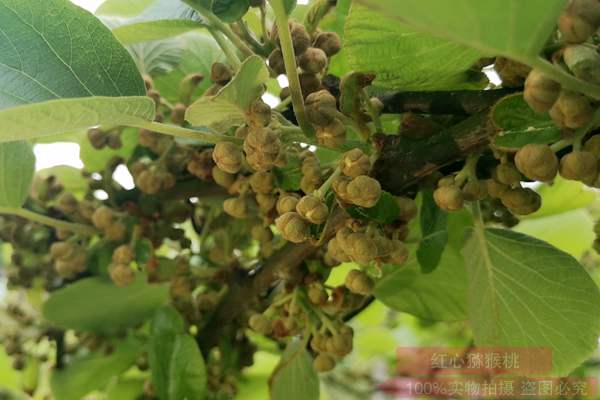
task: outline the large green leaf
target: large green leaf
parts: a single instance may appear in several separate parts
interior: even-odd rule
[[[134,23],[120,26],[113,29],[113,33],[120,42],[124,44],[131,44],[168,38],[181,35],[191,31],[203,28],[203,25],[195,21],[179,19],[173,20],[162,20]]]
[[[589,206],[597,199],[597,195],[594,190],[589,188],[580,182],[567,180],[558,175],[552,183],[545,183],[535,190],[542,196],[542,205],[540,209],[534,213],[527,216],[526,219],[531,219],[545,217],[559,214]]]
[[[355,0],[358,2],[385,13],[420,31],[429,32],[438,36],[472,47],[487,55],[503,55],[514,58],[531,57],[539,53],[554,29],[559,15],[566,4],[566,0],[452,0],[404,0],[400,3],[396,0]]]
[[[96,15],[114,17],[127,17],[128,23],[135,23],[145,21],[152,21],[164,19],[198,19],[198,17],[192,9],[180,0],[129,0],[125,2],[122,0],[105,0],[96,11]]]
[[[270,390],[271,400],[319,400],[319,378],[313,366],[312,359],[306,350],[299,341],[292,341],[287,347],[283,354],[279,363],[273,372],[269,380]]]
[[[57,327],[82,331],[105,332],[114,332],[124,328],[136,325],[150,317],[156,308],[166,302],[168,295],[168,287],[164,285],[148,284],[140,274],[134,283],[126,287],[118,287],[107,279],[95,277],[80,280],[52,293],[43,308],[43,315],[46,320]]]
[[[420,210],[420,222],[422,238],[417,249],[417,258],[423,272],[426,273],[432,272],[438,265],[448,240],[447,222],[448,218],[448,214],[437,206],[434,200],[432,191],[424,191],[422,194],[422,202]]]
[[[187,109],[186,118],[190,123],[200,126],[207,126],[222,132],[232,126],[244,124],[245,120],[245,115],[254,101],[260,98],[264,91],[264,85],[270,76],[263,59],[257,56],[251,56],[245,60],[236,76],[215,96],[203,97],[198,100]]]
[[[104,15],[126,17],[132,17],[138,15],[151,5],[155,0],[129,0],[125,2],[121,0],[105,0],[98,8],[95,13],[98,15]]]
[[[470,282],[469,287],[469,314],[477,346],[538,347],[552,349],[553,374],[562,375],[570,372],[580,364],[597,346],[600,329],[600,296],[597,286],[579,263],[572,257],[546,243],[522,234],[503,229],[485,229],[480,225],[474,231],[464,250]]]
[[[17,141],[8,143],[0,143],[0,207],[9,207],[20,208],[27,198],[31,184],[33,180],[35,169],[35,158],[31,144],[25,141]]]
[[[448,246],[444,251],[437,267],[433,272],[423,273],[413,251],[407,263],[401,267],[397,267],[378,282],[374,293],[376,298],[391,308],[411,314],[427,320],[442,321],[457,321],[467,319],[467,278],[463,259],[457,250]]]
[[[462,45],[419,32],[388,19],[385,15],[354,3],[346,21],[344,47],[350,67],[355,70],[373,73],[377,76],[376,83],[382,86],[407,90],[429,90],[454,89],[472,87],[468,80],[475,74],[468,75],[467,71],[479,57],[478,52]]]
[[[187,399],[202,400],[206,398],[207,386],[207,375],[204,360],[196,342],[189,334],[183,334],[177,336],[174,343],[169,372],[169,389],[168,400],[174,400]]]
[[[139,125],[153,120],[155,113],[155,104],[149,97],[88,97],[82,98],[51,100],[39,103],[24,105],[3,110],[0,110],[0,142],[27,139],[83,129],[98,125]]]
[[[66,368],[60,369],[55,369],[52,373],[50,381],[53,395],[56,400],[79,400],[92,391],[105,388],[113,378],[118,376],[132,366],[143,351],[143,345],[137,340],[130,338],[116,343],[113,351],[107,355],[100,352],[91,354],[77,358],[70,362]]]
[[[143,95],[145,91],[143,82],[130,56],[103,24],[92,15],[68,1],[60,0],[47,0],[42,2],[33,0],[0,0],[0,25],[2,32],[0,47],[0,109],[55,99],[94,96],[128,96]]]
[[[494,125],[502,131],[494,139],[494,143],[500,147],[516,149],[530,143],[546,144],[556,142],[562,138],[561,130],[557,127],[547,114],[542,114],[534,112],[527,104],[523,98],[523,95],[519,93],[505,97],[498,102],[492,110],[491,115]]]
[[[248,0],[213,0],[212,9],[213,13],[218,16],[222,20],[231,23],[236,21],[240,19],[245,15],[248,10],[250,6]]]

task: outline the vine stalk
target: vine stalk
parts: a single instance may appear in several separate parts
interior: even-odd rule
[[[66,230],[80,235],[91,236],[99,232],[92,226],[64,221],[53,218],[22,208],[0,207],[0,214],[17,216],[31,221],[57,229]]]

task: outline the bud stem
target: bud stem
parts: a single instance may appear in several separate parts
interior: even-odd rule
[[[285,67],[290,89],[293,107],[298,123],[305,135],[312,137],[314,136],[314,130],[312,126],[308,121],[306,114],[303,95],[301,89],[296,60],[291,34],[288,23],[288,17],[282,0],[269,0],[274,12],[279,33],[279,37],[284,60]]]
[[[222,33],[217,30],[213,28],[208,28],[209,33],[211,34],[221,49],[223,51],[232,67],[236,70],[238,70],[241,64],[241,62],[235,52],[230,43],[225,40]]]
[[[341,175],[341,168],[337,167],[327,180],[323,183],[321,187],[315,191],[314,195],[321,199],[322,199],[326,196],[325,195],[331,186],[334,180]]]
[[[91,236],[99,232],[93,227],[88,225],[73,223],[56,219],[22,208],[0,207],[0,214],[17,216],[31,221],[57,229],[67,230],[74,233],[87,236]]]
[[[145,129],[155,132],[165,134],[176,137],[188,138],[215,144],[219,142],[226,141],[237,143],[242,143],[241,139],[232,136],[228,136],[214,133],[208,133],[173,125],[154,122],[141,122],[134,124],[128,124],[128,125],[136,128]]]

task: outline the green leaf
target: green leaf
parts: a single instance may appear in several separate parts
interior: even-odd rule
[[[52,293],[43,308],[43,315],[45,319],[55,326],[66,329],[74,329],[80,331],[107,332],[114,332],[124,328],[134,326],[144,321],[151,316],[155,309],[164,303],[168,296],[168,285],[152,285],[145,282],[144,278],[140,275],[134,283],[126,287],[120,288],[107,279],[95,277],[82,279],[59,290]]]
[[[442,321],[458,321],[467,319],[467,278],[463,259],[458,251],[452,247],[447,246],[443,253],[437,268],[431,273],[423,273],[413,251],[407,263],[401,267],[394,267],[393,271],[385,276],[378,282],[374,293],[375,297],[392,309],[408,313],[427,320]]]
[[[185,334],[183,335],[178,335],[175,342],[171,359],[169,373],[169,391],[168,399],[172,400],[187,399],[202,400],[206,398],[207,386],[207,374],[205,364],[200,351],[196,342],[190,335]]]
[[[155,0],[129,0],[125,2],[121,0],[105,0],[98,8],[95,13],[97,15],[104,15],[126,17],[133,17],[139,14],[151,5]]]
[[[520,148],[529,143],[546,144],[560,140],[563,137],[561,132],[547,114],[540,114],[533,111],[524,100],[521,93],[505,97],[498,102],[494,107],[491,114],[492,121],[496,127],[503,131],[495,137],[494,141],[495,145],[505,148],[516,149]]]
[[[248,0],[213,0],[212,10],[214,14],[218,16],[222,21],[230,23],[235,22],[242,18],[247,12],[250,6]]]
[[[203,28],[203,25],[197,22],[189,20],[176,19],[174,20],[161,20],[136,23],[119,26],[112,31],[116,38],[123,44],[130,44],[169,38],[181,35],[185,33]]]
[[[35,169],[35,158],[31,144],[25,141],[16,141],[8,143],[0,143],[0,207],[9,207],[20,208],[27,198],[33,180]]]
[[[0,0],[0,23],[3,39],[0,45],[0,87],[0,109],[55,99],[95,96],[140,96],[145,94],[144,83],[131,57],[102,23],[91,14],[68,1],[60,0],[49,0],[41,2],[34,0]]]
[[[184,333],[184,323],[182,318],[172,307],[164,306],[157,310],[152,321],[150,332],[150,337],[148,353],[153,383],[158,394],[161,399],[167,399],[169,390],[169,376],[170,364],[175,342],[177,336]]]
[[[284,4],[284,8],[287,14],[290,15],[297,5],[297,0],[283,0]]]
[[[40,103],[19,106],[0,111],[0,142],[17,140],[62,133],[66,131],[85,129],[98,125],[138,125],[153,120],[155,113],[155,104],[149,97],[90,97],[88,98],[80,98],[52,100]]]
[[[572,257],[546,243],[522,234],[506,230],[477,227],[464,250],[469,279],[469,314],[476,345],[486,347],[539,347],[552,349],[553,374],[564,376],[582,363],[596,347],[600,329],[600,294],[596,285],[580,264]]]
[[[401,4],[396,0],[357,0],[357,2],[383,12],[420,31],[427,32],[474,48],[486,55],[502,55],[514,58],[537,56],[555,28],[557,19],[566,4],[566,0],[482,0],[404,0]]]
[[[443,252],[448,241],[448,233],[447,228],[448,214],[439,208],[434,201],[432,191],[424,191],[422,195],[422,202],[420,214],[420,222],[422,237],[417,250],[417,257],[423,273],[430,273],[438,266]]]
[[[274,174],[277,182],[277,186],[282,189],[288,191],[296,191],[300,189],[300,185],[302,177],[302,173],[301,169],[302,163],[299,157],[289,157],[287,164],[284,168],[279,168],[277,167],[272,170]]]
[[[131,367],[142,352],[143,348],[140,341],[129,338],[124,341],[116,342],[114,351],[107,355],[100,352],[90,354],[82,357],[76,358],[68,364],[66,368],[53,370],[50,381],[53,395],[56,400],[79,400],[92,391],[105,388],[113,378],[118,376]]]
[[[224,131],[233,126],[240,125],[245,122],[245,114],[253,102],[261,97],[264,91],[264,85],[269,78],[269,72],[263,60],[257,56],[251,56],[241,65],[240,70],[230,82],[214,96],[200,98],[187,109],[186,120],[194,125],[210,127],[218,131]]]
[[[346,20],[344,46],[349,64],[352,70],[377,74],[376,85],[407,90],[434,90],[468,88],[474,86],[470,81],[474,74],[466,73],[479,57],[479,53],[462,45],[453,43],[403,26],[388,18],[388,14],[373,11],[354,3]]]
[[[536,190],[542,198],[542,206],[538,211],[525,217],[527,219],[531,219],[544,217],[559,214],[578,209],[588,206],[596,200],[597,196],[593,189],[589,188],[580,182],[564,179],[557,175],[552,184],[545,183],[541,185]]]
[[[39,177],[43,179],[53,177],[63,186],[65,190],[76,195],[83,195],[89,188],[88,183],[82,174],[82,170],[81,169],[66,165],[59,165],[52,167],[43,169],[36,172],[36,177]]]
[[[112,385],[110,387],[106,392],[106,400],[128,400],[135,399],[139,398],[142,394],[144,390],[144,379],[123,379]]]
[[[272,400],[319,400],[319,378],[313,366],[312,359],[306,350],[299,341],[292,341],[288,345],[282,356],[280,361],[269,379],[270,393]]]
[[[393,195],[383,190],[379,200],[372,208],[367,208],[356,206],[349,206],[346,210],[352,217],[375,222],[382,224],[388,224],[393,222],[400,214],[400,209]]]

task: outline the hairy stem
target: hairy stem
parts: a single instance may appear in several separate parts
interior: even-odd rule
[[[66,230],[80,235],[91,236],[99,232],[93,227],[88,225],[73,223],[56,219],[22,208],[0,207],[0,214],[17,216],[31,221],[57,229]]]
[[[209,32],[213,37],[221,49],[223,51],[232,67],[237,70],[241,64],[241,62],[231,45],[223,36],[221,32],[213,28],[208,28]]]
[[[583,81],[570,74],[566,71],[554,65],[548,61],[539,57],[523,61],[532,67],[538,69],[550,78],[560,83],[563,88],[582,93],[595,100],[600,100],[600,86]]]
[[[307,118],[300,83],[291,34],[288,23],[288,17],[285,11],[283,0],[269,0],[274,11],[279,34],[279,38],[283,55],[286,72],[288,78],[294,112],[299,125],[307,136],[314,137],[314,130]]]
[[[141,122],[134,124],[128,124],[128,125],[136,128],[145,129],[155,132],[172,136],[198,140],[215,144],[222,141],[228,141],[238,143],[242,143],[241,139],[220,134],[203,132],[174,125],[164,124],[156,122]]]

